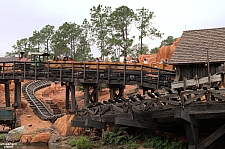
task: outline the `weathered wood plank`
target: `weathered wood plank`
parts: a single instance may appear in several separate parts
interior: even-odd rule
[[[87,128],[86,124],[85,126],[85,121],[77,120],[72,120],[71,122],[71,126],[76,127]]]
[[[180,81],[171,83],[171,86],[173,89],[178,88],[182,88],[184,87],[184,83],[188,88],[188,86],[192,86],[196,85],[198,86],[200,84],[204,84],[208,83],[208,77],[204,77],[202,78],[198,79],[200,80],[196,79],[191,79],[187,80],[184,82],[185,81]],[[218,75],[214,75],[210,77],[211,82],[216,82],[221,81],[221,74],[216,74]]]
[[[176,109],[175,111],[174,109],[174,118],[179,118],[184,120],[198,127],[199,125],[199,121],[198,123],[197,119],[192,116],[191,116],[187,113],[184,111],[180,109]]]
[[[86,119],[85,122],[84,126],[85,125],[87,127],[92,127],[100,129],[106,129],[106,124],[101,122],[92,120],[90,119]]]
[[[101,116],[101,121],[104,122],[114,122],[115,120],[116,115],[110,114],[112,115],[106,114],[102,115]]]
[[[156,129],[157,127],[157,125],[155,124],[156,123],[143,121],[131,119],[119,118],[116,117],[115,120],[115,124],[125,125],[135,127],[145,128],[152,129]]]

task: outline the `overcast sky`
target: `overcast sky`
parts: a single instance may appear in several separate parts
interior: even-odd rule
[[[0,56],[4,56],[6,52],[12,51],[12,47],[16,42],[18,40],[31,37],[34,30],[40,31],[47,24],[55,26],[55,30],[64,23],[67,22],[74,22],[78,24],[81,24],[84,18],[90,19],[90,8],[101,4],[105,6],[110,6],[114,9],[123,5],[130,7],[135,11],[136,9],[144,7],[155,13],[156,17],[152,20],[155,28],[164,33],[163,38],[165,39],[167,36],[180,37],[185,29],[188,30],[211,28],[225,27],[225,0],[78,0],[7,0],[0,0]],[[160,45],[161,41],[160,39],[156,40],[146,39],[144,41],[149,47],[151,49]],[[100,53],[94,47],[92,50],[94,56],[100,56]]]

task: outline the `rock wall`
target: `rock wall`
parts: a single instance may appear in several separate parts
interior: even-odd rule
[[[159,62],[163,59],[167,59],[169,61],[171,59],[172,55],[173,54],[176,47],[178,43],[180,38],[177,38],[176,40],[172,45],[168,46],[162,46],[159,50],[156,57],[156,62]]]
[[[82,128],[75,127],[71,127],[71,120],[75,119],[74,118],[74,115],[73,115],[68,114],[62,117],[57,119],[54,124],[53,126],[59,131],[62,136],[66,136],[75,134],[76,135],[82,134],[84,133],[84,129]]]
[[[171,59],[172,55],[173,54],[176,47],[180,39],[181,38],[177,38],[175,42],[172,45],[168,46],[162,46],[159,50],[157,54],[152,54],[140,55],[138,58],[139,62],[142,63],[143,63],[144,59],[145,57],[147,61],[150,64],[157,62],[156,63],[162,62],[160,61],[166,59],[169,61]]]

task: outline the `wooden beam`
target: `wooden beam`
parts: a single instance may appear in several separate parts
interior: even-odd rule
[[[174,112],[174,118],[180,118],[198,127],[199,126],[199,122],[198,121],[195,117],[191,116],[187,113],[184,111],[180,109],[175,109]]]
[[[0,84],[11,84],[11,80],[0,79]]]
[[[205,149],[206,148],[219,138],[223,135],[225,134],[225,124],[223,125],[217,130],[208,137],[198,145],[198,149]]]
[[[72,120],[71,122],[71,126],[76,127],[87,128],[86,124],[85,126],[85,121],[79,120]]]
[[[208,82],[208,77],[205,77],[201,78],[199,80],[197,79],[192,79],[186,80],[186,86],[189,87],[187,86],[192,86],[200,84],[207,84]],[[172,83],[171,86],[173,88],[183,88],[184,86],[184,81],[176,81]],[[214,75],[210,77],[211,82],[217,82],[222,80],[221,78],[221,74],[216,74],[218,75]]]
[[[185,129],[186,134],[188,141],[188,149],[195,149],[197,148],[199,133],[199,127],[194,127],[192,124],[185,121],[183,122]]]
[[[203,93],[199,94],[194,96],[196,97],[191,98],[184,102],[186,103],[183,104],[187,105],[195,101],[200,98],[205,94]]]
[[[106,129],[106,124],[102,122],[96,121],[90,119],[86,119],[85,122],[85,126],[88,127],[92,127],[100,129]]]
[[[139,120],[129,119],[116,117],[115,120],[115,124],[125,125],[127,126],[138,127],[152,129],[156,129],[157,127],[155,123],[151,122],[141,121]]]
[[[152,117],[151,112],[134,112],[133,115],[134,119],[139,120],[152,119]]]
[[[114,122],[115,120],[116,115],[110,114],[103,114],[105,115],[101,115],[101,121],[104,122]]]

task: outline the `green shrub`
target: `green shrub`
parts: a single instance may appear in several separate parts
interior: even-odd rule
[[[0,140],[3,141],[3,137],[7,134],[0,134]]]
[[[70,147],[76,146],[76,140],[72,139],[74,140],[69,140],[68,145],[72,146]]]
[[[68,144],[73,147],[74,146],[76,146],[77,149],[90,149],[94,146],[93,145],[89,138],[85,136],[80,136],[79,138],[75,139],[69,141]]]
[[[104,144],[107,145],[107,144],[118,145],[126,144],[127,142],[127,137],[126,135],[121,132],[123,131],[117,131],[119,132],[114,131],[116,132],[104,132]]]
[[[141,145],[139,144],[135,141],[131,140],[133,141],[128,141],[127,149],[136,149]]]
[[[143,147],[148,148],[163,149],[185,149],[185,148],[182,143],[183,142],[170,142],[168,138],[164,139],[163,139],[159,137],[150,137],[152,138],[148,138],[143,144]]]
[[[76,145],[77,149],[91,149],[92,148],[92,144],[90,140],[90,139],[85,136],[80,136],[79,138],[75,140]]]

